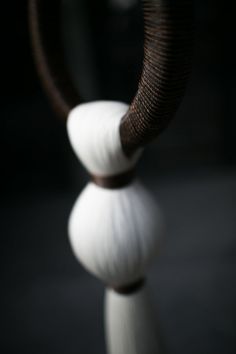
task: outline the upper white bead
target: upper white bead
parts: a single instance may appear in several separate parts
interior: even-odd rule
[[[120,123],[122,118],[126,113],[128,109],[128,105],[118,102],[100,101],[80,105],[72,110],[69,115],[67,125],[68,133],[70,141],[75,152],[83,164],[91,174],[99,176],[110,176],[122,173],[131,169],[136,163],[140,155],[140,151],[136,153],[130,158],[125,155],[122,149],[120,135]]]

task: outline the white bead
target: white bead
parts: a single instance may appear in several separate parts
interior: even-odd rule
[[[140,155],[140,151],[136,152],[130,159],[125,155],[122,149],[119,129],[121,120],[128,110],[128,105],[119,102],[103,101],[99,101],[80,105],[72,110],[69,115],[67,125],[68,133],[70,141],[75,152],[83,164],[91,174],[94,174],[100,176],[109,176],[122,173],[123,172],[131,169],[136,163]]]
[[[149,265],[158,252],[158,247],[160,238],[163,232],[163,224],[161,214],[155,202],[147,190],[140,183],[136,182],[124,188],[115,190],[110,190],[99,187],[92,183],[89,183],[78,199],[71,214],[69,222],[69,235],[73,250],[76,256],[87,269],[107,284],[119,286],[131,283],[144,275]]]

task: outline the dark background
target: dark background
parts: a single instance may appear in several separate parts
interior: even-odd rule
[[[236,154],[235,85],[235,7],[231,1],[195,0],[196,28],[193,68],[184,99],[175,119],[166,131],[146,151],[139,167],[139,172],[158,200],[166,219],[167,235],[158,260],[149,275],[161,333],[169,354],[230,354],[236,352],[236,181],[235,159]],[[105,352],[103,321],[103,286],[95,279],[86,273],[73,257],[67,238],[67,220],[73,204],[86,182],[87,176],[74,156],[67,139],[65,125],[53,112],[38,80],[31,53],[27,15],[27,2],[23,0],[1,1],[1,141],[2,145],[1,194],[1,320],[0,353],[25,353],[89,354]],[[142,63],[143,25],[139,1],[125,1],[63,0],[62,27],[68,66],[81,93],[86,100],[113,99],[129,102],[135,93]]]

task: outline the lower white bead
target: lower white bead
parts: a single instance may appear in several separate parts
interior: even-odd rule
[[[121,286],[132,283],[144,276],[149,265],[155,257],[158,251],[160,238],[163,233],[163,226],[162,217],[158,207],[150,194],[141,183],[135,182],[124,188],[114,190],[110,190],[99,187],[90,182],[79,197],[72,211],[69,222],[69,236],[74,253],[84,266],[88,270],[107,284],[114,286]]]

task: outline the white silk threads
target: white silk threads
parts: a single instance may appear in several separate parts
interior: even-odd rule
[[[162,218],[159,209],[151,196],[141,183],[137,181],[124,188],[113,190],[101,188],[92,183],[89,183],[78,199],[71,214],[69,225],[69,230],[70,240],[75,254],[82,264],[91,272],[107,284],[113,286],[122,286],[133,282],[144,276],[148,267],[157,254],[160,239],[159,237],[162,233]]]
[[[69,236],[72,248],[75,255],[85,268],[109,286],[115,288],[123,288],[132,284],[144,277],[149,266],[158,253],[160,239],[163,234],[163,222],[161,213],[155,201],[145,187],[137,179],[122,188],[108,189],[89,182],[75,203],[69,219]],[[115,178],[115,176],[132,170],[139,159],[140,151],[135,154],[129,159],[122,150],[120,135],[120,123],[122,118],[127,112],[128,106],[122,103],[101,101],[82,105],[72,110],[69,116],[67,125],[70,142],[75,152],[87,170],[92,174],[97,176]],[[118,294],[114,290],[108,289],[106,299],[106,312],[107,342],[109,354],[158,354],[158,344],[152,310],[144,287],[131,294],[125,295]]]

